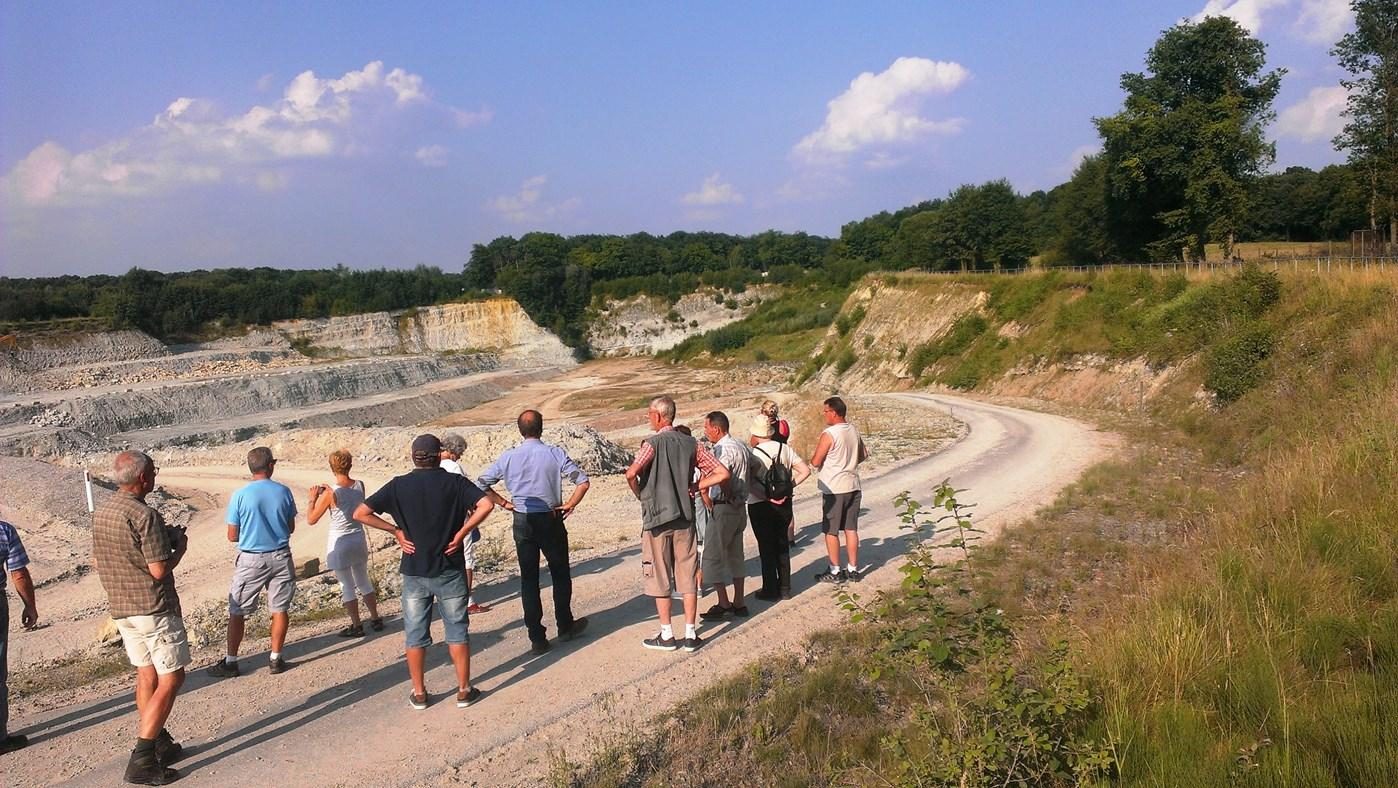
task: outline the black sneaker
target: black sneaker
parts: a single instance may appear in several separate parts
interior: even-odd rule
[[[684,639],[681,647],[686,652],[693,652],[699,649],[703,644],[702,640],[697,634],[695,635]]]
[[[125,782],[138,785],[159,786],[166,785],[175,781],[179,778],[179,774],[176,770],[162,765],[156,756],[154,748],[146,753],[140,754],[133,752],[124,772],[123,778]]]
[[[565,631],[560,632],[560,638],[565,641],[570,641],[577,637],[587,628],[589,621],[587,617],[579,617],[574,619],[570,627]]]
[[[735,616],[741,618],[745,618],[749,616],[750,612],[747,605],[733,607],[732,611]]]
[[[474,703],[482,695],[482,691],[478,688],[473,686],[469,690],[464,692],[459,690],[456,697],[456,704],[458,708],[466,708]]]
[[[281,657],[270,660],[269,667],[269,672],[274,675],[279,674],[294,667],[295,664]]]
[[[679,645],[675,638],[662,638],[660,634],[655,635],[657,636],[643,640],[642,643],[645,648],[654,650],[673,651],[677,649]]]
[[[816,575],[814,579],[820,583],[836,583],[843,582],[844,578],[844,571],[834,572],[827,570]]]
[[[182,745],[174,741],[170,733],[162,728],[155,741],[155,749],[157,760],[164,765],[172,764],[181,758],[183,754]]]
[[[531,641],[531,653],[535,655],[542,655],[548,653],[552,647],[546,639],[541,641]]]
[[[230,664],[225,660],[221,659],[206,670],[207,675],[216,678],[224,678],[237,677],[241,675],[239,664],[236,662]]]
[[[12,734],[0,741],[0,755],[18,750],[28,746],[28,741],[27,736],[18,734]]]
[[[860,582],[863,578],[862,572],[858,569],[848,569],[843,573],[848,581],[855,582]]]
[[[411,707],[415,710],[426,710],[428,707],[428,695],[418,695],[415,693],[410,692],[409,701]]]
[[[729,614],[733,612],[733,608],[715,604],[712,607],[700,614],[702,619],[709,621],[717,621],[726,618]]]
[[[759,590],[753,594],[754,598],[762,601],[771,602],[780,600],[782,596],[781,592],[775,591],[771,591]]]

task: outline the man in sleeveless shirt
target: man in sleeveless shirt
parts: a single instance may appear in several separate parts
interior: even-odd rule
[[[654,433],[646,439],[625,475],[631,490],[642,503],[642,563],[646,594],[655,599],[660,626],[659,634],[642,642],[646,648],[669,651],[679,648],[693,652],[703,644],[696,632],[698,555],[692,488],[705,489],[724,483],[730,476],[728,469],[694,439],[674,429],[676,406],[669,396],[652,399],[648,412],[649,423]],[[683,640],[676,639],[671,626],[671,581],[682,596],[686,624]],[[702,475],[695,486],[693,482],[696,467]]]
[[[823,496],[823,514],[822,523],[829,559],[829,569],[815,576],[818,582],[860,581],[862,577],[858,565],[858,517],[861,504],[861,491],[858,467],[869,455],[856,428],[846,421],[847,405],[839,396],[825,399],[822,411],[827,426],[820,437],[810,464],[818,470],[818,484]],[[848,564],[843,570],[839,564],[839,533],[844,532]]]

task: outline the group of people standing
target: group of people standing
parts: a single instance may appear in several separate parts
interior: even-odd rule
[[[420,435],[411,444],[412,469],[368,495],[362,482],[352,478],[353,457],[341,449],[328,457],[335,483],[312,486],[307,522],[313,526],[328,515],[326,565],[337,577],[349,622],[340,636],[364,637],[361,598],[372,630],[385,628],[368,568],[369,546],[364,526],[393,534],[400,552],[401,603],[412,708],[428,708],[425,667],[434,607],[443,620],[444,636],[456,675],[456,705],[467,708],[482,695],[470,682],[469,616],[489,609],[472,598],[474,551],[480,525],[497,506],[512,513],[524,623],[534,655],[551,650],[540,593],[540,556],[550,572],[558,640],[571,641],[588,627],[588,618],[573,614],[566,520],[587,494],[591,481],[562,448],[542,442],[543,416],[527,409],[516,420],[521,439],[472,482],[458,464],[466,444],[459,435]],[[790,430],[771,402],[752,420],[746,444],[732,435],[728,415],[718,410],[704,415],[704,444],[675,426],[676,403],[663,395],[649,403],[651,431],[624,476],[641,504],[641,567],[646,595],[655,599],[660,630],[642,643],[647,649],[696,651],[703,644],[697,630],[700,580],[716,589],[717,603],[702,614],[707,621],[746,616],[744,536],[749,521],[758,545],[763,586],[753,596],[771,602],[789,597],[793,491],[816,469],[824,497],[823,524],[832,566],[817,581],[860,580],[857,558],[859,499],[858,466],[868,455],[838,396],[824,402],[826,425],[809,465],[786,443]],[[136,679],[138,737],[123,778],[132,784],[163,785],[175,780],[182,747],[164,727],[192,659],[173,573],[189,547],[184,528],[168,526],[145,498],[154,490],[158,468],[146,453],[126,450],[115,457],[111,474],[118,490],[93,513],[93,560]],[[270,674],[278,674],[295,667],[283,654],[296,580],[290,545],[298,509],[290,489],[272,479],[277,461],[268,447],[254,448],[247,456],[251,481],[232,495],[227,510],[227,539],[237,547],[229,592],[226,656],[207,669],[215,679],[242,675],[238,655],[247,622],[265,591],[271,622]],[[24,550],[13,527],[0,521],[0,557],[24,602],[23,623],[32,627],[38,618]],[[0,753],[24,746],[24,737],[7,734],[4,676],[8,602],[0,606]],[[684,629],[679,633],[672,624],[672,588],[683,600]],[[841,530],[850,561],[843,570],[837,562]],[[509,498],[494,489],[503,482]],[[564,498],[563,480],[573,485]]]

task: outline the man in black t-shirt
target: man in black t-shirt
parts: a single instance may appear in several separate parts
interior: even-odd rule
[[[480,690],[470,685],[467,592],[462,544],[494,508],[490,500],[469,480],[439,467],[441,446],[437,436],[421,434],[412,443],[414,470],[391,480],[357,507],[353,517],[364,525],[394,533],[402,552],[400,571],[402,578],[402,610],[406,640],[406,657],[413,688],[409,704],[416,709],[425,709],[429,701],[424,682],[426,646],[431,645],[430,626],[434,599],[441,610],[448,649],[456,669],[458,681],[457,706],[463,709],[480,696]],[[392,524],[377,515],[386,513],[394,519]]]

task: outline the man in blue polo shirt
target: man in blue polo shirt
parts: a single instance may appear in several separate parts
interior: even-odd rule
[[[564,521],[586,495],[590,485],[588,477],[563,449],[542,442],[543,417],[537,410],[527,410],[519,415],[516,423],[524,442],[501,455],[479,478],[479,483],[494,503],[514,512],[513,534],[520,568],[521,596],[525,622],[533,654],[544,654],[550,647],[544,626],[539,584],[540,553],[545,557],[551,577],[556,621],[561,639],[569,640],[581,633],[588,623],[586,617],[574,618],[571,607],[572,586],[569,562],[567,532]],[[562,498],[561,481],[565,477],[576,486],[566,503]],[[491,488],[503,480],[512,499],[506,500]]]
[[[33,628],[37,623],[38,617],[35,601],[34,585],[28,569],[29,559],[16,529],[9,522],[0,521],[0,754],[23,748],[29,743],[26,736],[8,734],[7,663],[7,649],[9,618],[9,610],[4,571],[8,571],[13,579],[15,588],[23,604],[21,623],[25,628]]]
[[[229,593],[229,619],[226,657],[208,669],[209,675],[218,678],[239,676],[238,652],[245,630],[245,617],[255,612],[261,592],[266,589],[271,620],[270,673],[278,674],[293,666],[281,656],[289,621],[289,610],[295,591],[294,565],[289,545],[297,511],[291,491],[286,486],[271,480],[276,462],[270,449],[258,446],[248,453],[247,462],[253,481],[236,491],[230,499],[226,518],[228,540],[237,544],[234,574]]]

